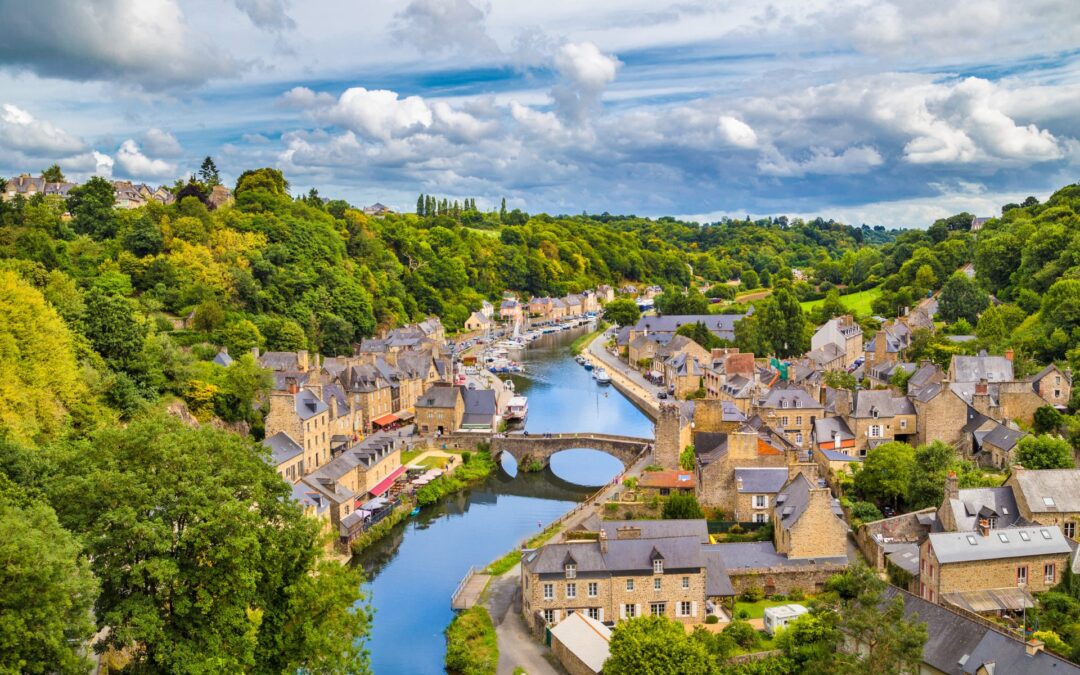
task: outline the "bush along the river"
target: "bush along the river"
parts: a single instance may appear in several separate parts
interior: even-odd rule
[[[472,675],[495,675],[498,661],[498,652],[496,631],[488,610],[482,606],[476,606],[458,614],[446,630],[447,647],[445,661],[446,670],[451,674]]]
[[[481,444],[476,453],[466,453],[462,454],[463,464],[451,474],[440,476],[418,490],[416,494],[417,505],[424,506],[435,503],[450,494],[457,492],[480,482],[490,476],[496,465],[485,444]]]

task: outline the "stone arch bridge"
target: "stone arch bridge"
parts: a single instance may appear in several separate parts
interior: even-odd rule
[[[548,466],[551,456],[561,451],[580,448],[591,449],[606,453],[621,461],[625,467],[629,468],[642,456],[652,451],[653,439],[639,437],[594,433],[561,433],[557,434],[533,434],[527,436],[523,434],[495,435],[490,438],[491,452],[493,458],[497,460],[502,453],[510,453],[521,467],[537,462],[543,467]]]

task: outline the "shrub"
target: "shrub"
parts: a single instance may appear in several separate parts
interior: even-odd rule
[[[740,596],[741,601],[749,603],[755,603],[764,599],[764,592],[762,588],[754,586],[746,589]]]
[[[787,600],[786,596],[782,594],[774,594],[771,598],[772,601],[781,602]]]
[[[802,601],[805,597],[805,595],[801,588],[796,587],[789,592],[788,597],[789,600],[796,602]]]
[[[472,675],[495,675],[498,658],[498,650],[495,628],[487,609],[481,606],[476,606],[457,615],[446,630],[447,648],[445,662],[448,672],[465,673]]]
[[[604,508],[606,513],[613,514],[617,511],[618,504],[614,503],[605,503]]]
[[[738,611],[736,618],[743,620],[749,619],[750,615],[749,611],[745,609],[742,609]]]
[[[633,520],[634,518],[634,512],[631,510],[626,510],[623,515],[625,520]]]
[[[676,493],[669,496],[665,502],[663,507],[662,516],[665,519],[691,519],[704,518],[704,514],[701,509],[694,494],[684,494]]]
[[[723,629],[722,633],[728,636],[734,640],[736,644],[745,649],[750,649],[757,645],[759,640],[758,632],[746,621],[737,620],[732,622]]]
[[[719,618],[716,614],[711,614],[706,617],[705,624],[715,624],[719,623]]]
[[[728,533],[737,535],[745,533],[745,529],[740,525],[736,523],[728,529]]]

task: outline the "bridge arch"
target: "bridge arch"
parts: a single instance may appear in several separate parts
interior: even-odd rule
[[[633,465],[640,457],[652,451],[652,439],[646,438],[593,433],[565,433],[561,434],[538,434],[526,435],[522,434],[498,435],[491,438],[491,455],[497,462],[503,453],[508,453],[514,458],[520,468],[538,463],[542,467],[547,467],[553,455],[565,450],[584,448],[599,451],[615,457],[627,468]]]

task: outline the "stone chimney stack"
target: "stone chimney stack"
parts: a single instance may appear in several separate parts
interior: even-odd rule
[[[980,535],[984,537],[988,537],[990,532],[990,528],[988,519],[984,518],[979,518],[977,528]]]
[[[975,395],[983,395],[988,394],[988,382],[986,378],[982,378],[976,385],[975,390]]]
[[[1034,638],[1025,642],[1026,654],[1029,656],[1034,656],[1038,653],[1043,651],[1044,645],[1043,641]]]
[[[306,372],[309,367],[309,356],[307,350],[298,350],[296,353],[298,367],[301,372]]]
[[[1005,350],[1004,355],[1006,359],[1010,361],[1010,362],[1014,360],[1015,353],[1012,347]]]
[[[954,471],[950,471],[946,479],[945,488],[945,493],[946,499],[959,499],[958,479],[956,474]]]
[[[600,551],[602,554],[606,554],[608,550],[608,541],[606,532],[602,528],[599,532],[599,539],[598,537]]]
[[[297,380],[295,377],[288,377],[285,379],[286,389],[290,394],[295,395],[299,392],[299,388]]]
[[[678,404],[666,403],[661,403],[655,428],[655,439],[653,447],[654,461],[666,470],[678,470],[681,449],[679,444],[681,425],[681,414]]]

